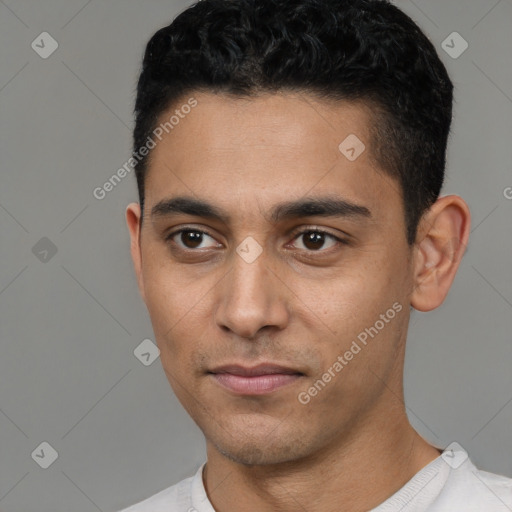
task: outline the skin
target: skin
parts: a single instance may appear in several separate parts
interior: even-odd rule
[[[372,124],[371,111],[362,103],[328,102],[290,92],[240,99],[205,92],[194,94],[199,104],[153,149],[145,187],[144,221],[141,228],[139,203],[127,205],[126,219],[131,239],[131,253],[140,292],[149,312],[164,369],[176,396],[206,436],[207,462],[203,477],[208,496],[217,512],[282,511],[366,511],[382,503],[441,452],[413,430],[407,418],[403,398],[403,363],[410,307],[426,312],[440,306],[449,291],[469,236],[470,216],[467,204],[456,195],[442,196],[422,217],[415,245],[407,245],[400,185],[383,172],[373,158],[369,128]],[[264,361],[288,366],[304,373],[299,379],[267,395],[243,397],[221,387],[207,371],[219,365],[236,363],[251,367]],[[371,218],[309,216],[273,222],[269,213],[276,204],[306,197],[339,197],[370,209]],[[305,405],[299,402],[297,394],[310,388],[350,347],[357,335],[374,324],[397,302],[404,307]],[[213,204],[231,216],[227,223],[187,213],[151,218],[151,208],[161,200],[184,195]],[[354,162],[346,158],[337,147],[350,134],[355,134],[367,147]],[[248,263],[235,250],[250,235],[263,249],[255,261]],[[344,246],[327,235],[314,245],[297,232],[321,229],[350,242]],[[179,234],[166,242],[165,236],[183,227],[205,230],[209,233],[197,242]]]

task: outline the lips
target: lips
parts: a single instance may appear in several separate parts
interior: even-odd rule
[[[248,377],[267,375],[281,374],[285,375],[302,374],[300,371],[282,366],[273,364],[264,363],[251,368],[238,365],[227,365],[219,367],[211,371],[211,373],[218,374],[229,374]]]
[[[254,367],[246,367],[239,365],[227,365],[216,368],[209,372],[218,384],[236,394],[247,395],[260,395],[270,393],[290,384],[301,378],[304,374],[298,370],[275,364],[264,363]]]

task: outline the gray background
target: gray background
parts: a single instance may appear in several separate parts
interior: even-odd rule
[[[188,2],[153,0],[0,0],[0,168],[0,509],[4,512],[76,512],[113,511],[142,499],[193,473],[205,459],[203,436],[181,408],[170,388],[158,360],[146,367],[132,353],[142,340],[153,336],[149,318],[137,289],[129,253],[129,240],[124,218],[125,205],[137,199],[134,174],[129,175],[101,201],[92,196],[93,189],[103,184],[129,158],[135,85],[145,43],[156,30],[170,21]],[[466,199],[472,211],[472,231],[469,247],[448,298],[439,309],[429,313],[413,312],[408,343],[405,382],[407,410],[412,423],[424,437],[441,447],[458,440],[481,469],[512,476],[512,341],[512,231],[512,190],[512,119],[512,0],[401,0],[394,2],[412,16],[433,40],[455,83],[456,102],[445,193],[457,193]],[[47,469],[42,469],[30,455],[45,440],[58,452],[58,459]],[[51,56],[43,60],[30,45],[45,30],[60,44]],[[469,48],[455,60],[440,45],[455,30],[469,43]],[[51,245],[43,236],[51,240],[58,252],[40,252]]]

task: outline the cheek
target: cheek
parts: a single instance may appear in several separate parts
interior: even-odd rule
[[[146,303],[151,316],[159,327],[169,329],[190,310],[199,299],[201,295],[196,294],[193,289],[193,283],[185,280],[183,269],[178,265],[173,263],[166,250],[155,243],[149,247],[143,257],[143,275]]]
[[[326,336],[319,336],[319,348],[326,358],[323,363],[329,366],[335,361],[337,356],[351,350],[357,354],[348,354],[349,358],[371,361],[385,357],[396,338],[395,333],[400,330],[405,309],[403,292],[392,262],[388,261],[375,261],[370,265],[362,265],[360,269],[340,273],[339,277],[326,283],[315,283],[304,289],[300,289],[297,294],[300,299],[297,303],[305,325],[309,324],[309,328],[318,332],[324,332]]]
[[[212,332],[212,295],[215,283],[218,279],[214,280],[204,276],[192,278],[184,273],[182,267],[166,263],[146,268],[144,277],[145,281],[146,303],[160,353],[161,362],[166,371],[181,381],[186,381],[190,384],[191,378],[198,370],[198,366],[207,350],[206,344]]]
[[[296,281],[294,289],[298,298],[297,304],[304,308],[304,314],[315,315],[333,333],[342,335],[352,326],[358,326],[363,322],[380,312],[388,294],[393,293],[389,285],[392,280],[388,274],[389,269],[384,267],[381,262],[375,261],[366,263],[360,262],[338,268],[336,274],[327,279],[319,281],[318,280]]]
[[[152,265],[144,268],[144,284],[146,303],[155,335],[161,352],[162,360],[164,360],[166,351],[174,355],[177,348],[175,341],[175,331],[179,329],[182,323],[187,320],[187,315],[193,307],[193,301],[190,293],[183,293],[181,284],[175,275],[163,266]]]

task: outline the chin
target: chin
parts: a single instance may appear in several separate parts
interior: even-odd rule
[[[267,435],[263,435],[255,437],[248,435],[243,437],[243,431],[238,431],[235,435],[218,439],[210,439],[216,450],[230,460],[239,464],[248,466],[259,465],[268,465],[288,463],[295,461],[308,455],[312,447],[304,443],[302,436],[295,436],[290,433],[285,433],[281,432],[279,437]]]
[[[267,446],[251,446],[247,445],[241,448],[227,449],[217,446],[217,450],[228,459],[239,464],[247,466],[261,466],[287,463],[296,460],[297,454],[285,449],[283,453],[279,450],[271,449]]]

